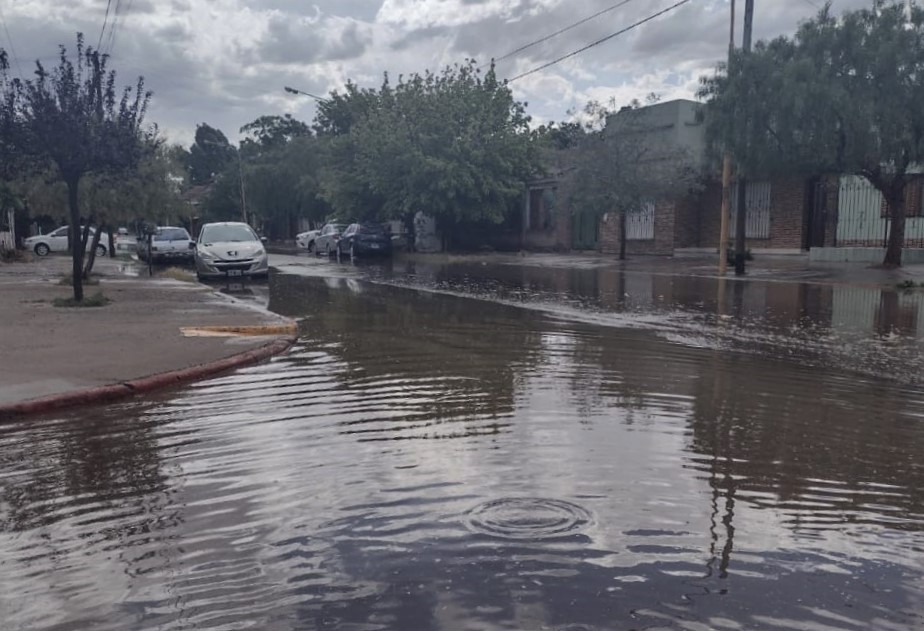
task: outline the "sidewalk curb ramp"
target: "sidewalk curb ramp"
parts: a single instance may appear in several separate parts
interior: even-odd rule
[[[77,406],[99,404],[129,397],[138,394],[176,386],[196,381],[248,365],[254,364],[271,357],[286,352],[297,340],[297,326],[293,324],[267,327],[225,327],[234,330],[226,332],[241,335],[279,335],[280,331],[287,334],[259,347],[207,363],[108,385],[67,392],[10,404],[0,404],[0,422],[24,416],[41,414]],[[212,327],[200,327],[207,330]]]

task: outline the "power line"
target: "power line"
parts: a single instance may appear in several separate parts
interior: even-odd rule
[[[557,36],[586,23],[598,17],[623,6],[634,0],[623,0],[616,4],[602,10],[594,14],[556,31],[542,38],[522,46],[494,60],[495,62],[502,61],[532,47],[545,42]]]
[[[12,54],[13,60],[16,65],[20,79],[24,81],[24,77],[18,56],[16,53],[14,45],[7,26],[7,21],[2,10],[2,0],[0,0],[0,20],[2,20],[4,31],[10,47],[10,53]]]
[[[575,56],[607,41],[634,29],[691,1],[692,0],[682,0],[672,5],[633,24],[570,53],[518,75],[508,80],[509,83],[545,69],[557,64],[565,60]]]
[[[121,16],[120,10],[121,8],[121,0],[116,0],[116,4],[114,10],[113,20],[110,26],[110,30],[108,40],[106,46],[106,54],[110,56],[114,45],[115,37],[119,24],[119,20]]]
[[[108,21],[110,10],[112,0],[107,0],[107,5],[104,20],[100,34],[98,40],[97,50],[99,51],[102,45],[102,41],[106,28]]]

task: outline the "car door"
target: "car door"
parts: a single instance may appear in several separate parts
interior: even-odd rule
[[[325,245],[330,228],[330,225],[323,226],[315,240],[315,252],[319,253],[324,251]]]
[[[65,226],[55,230],[48,235],[48,245],[50,250],[54,252],[62,252],[67,250],[68,246],[68,238],[69,226]]]
[[[348,252],[353,239],[359,228],[358,224],[351,224],[341,235],[338,246],[341,251],[345,253]]]

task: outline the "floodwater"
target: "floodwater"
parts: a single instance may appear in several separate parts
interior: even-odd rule
[[[246,295],[300,320],[301,340],[291,352],[267,363],[176,391],[102,408],[0,425],[0,610],[3,629],[151,629],[540,630],[708,629],[897,630],[924,628],[924,393],[917,384],[923,312],[919,294],[792,283],[738,283],[601,270],[551,270],[464,266],[337,268],[324,263],[276,275]]]

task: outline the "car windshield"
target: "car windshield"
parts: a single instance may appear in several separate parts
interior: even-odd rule
[[[333,232],[342,232],[346,226],[343,224],[330,224],[331,230]]]
[[[154,236],[154,241],[164,241],[187,240],[190,238],[186,230],[181,228],[160,228]]]
[[[204,227],[200,239],[204,243],[227,242],[235,242],[258,241],[257,236],[249,226],[241,225],[213,225]]]
[[[357,232],[362,234],[369,235],[384,235],[384,230],[380,226],[376,225],[361,225],[357,228]]]

